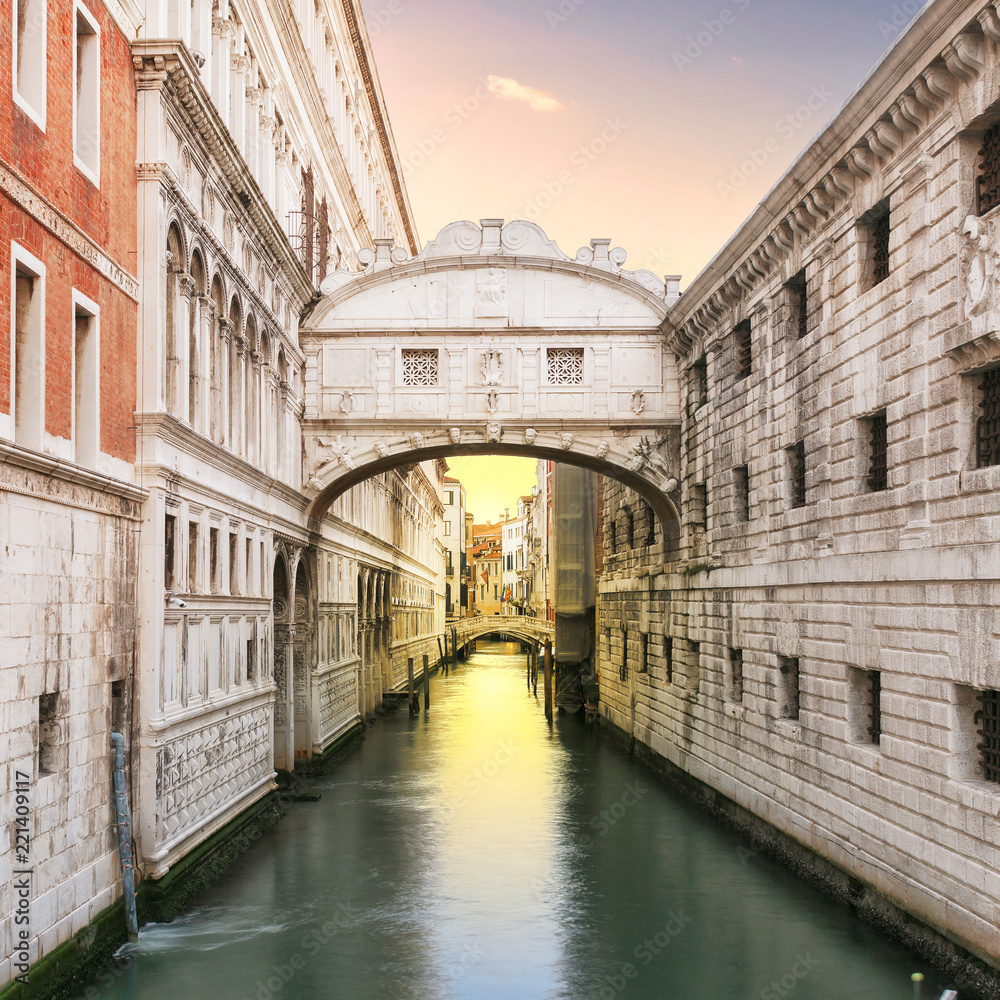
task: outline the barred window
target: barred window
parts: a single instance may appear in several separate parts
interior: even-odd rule
[[[806,477],[806,459],[804,442],[799,442],[788,450],[788,457],[791,492],[790,497],[792,508],[805,507],[807,500]]]
[[[872,285],[878,285],[889,277],[890,271],[890,248],[891,226],[890,214],[888,210],[874,221],[870,230],[870,246],[872,277]]]
[[[734,330],[734,339],[736,347],[737,361],[737,379],[741,380],[750,376],[752,372],[752,329],[750,320],[744,320]]]
[[[664,636],[664,643],[665,678],[667,684],[672,684],[673,680],[673,638],[670,636]]]
[[[547,380],[549,385],[579,385],[584,383],[584,348],[548,348],[547,353]]]
[[[402,349],[402,383],[406,386],[433,386],[438,385],[439,371],[439,352],[434,349]]]
[[[975,721],[979,728],[977,732],[980,738],[977,748],[980,755],[979,768],[985,781],[1000,783],[1000,691],[989,690],[979,692],[977,697],[981,707],[975,714]]]
[[[749,520],[750,512],[750,482],[748,466],[734,468],[734,510],[737,520],[745,522]]]
[[[879,492],[888,489],[887,442],[887,416],[886,411],[882,411],[867,419],[868,443],[869,449],[867,479],[867,487],[870,492]]]
[[[742,703],[744,698],[743,661],[743,650],[734,648],[730,650],[731,682],[730,688],[731,696],[731,700],[736,703]]]
[[[694,362],[692,369],[692,382],[693,406],[696,408],[707,402],[708,386],[707,359],[703,356]]]
[[[983,145],[979,153],[979,173],[977,178],[978,214],[982,216],[1000,204],[1000,123],[986,130],[983,137]]]
[[[977,421],[976,432],[977,468],[982,468],[1000,465],[1000,367],[986,372],[981,376],[979,408],[982,414]]]
[[[805,268],[791,279],[785,286],[786,290],[790,325],[798,339],[803,339],[809,331],[808,322],[808,288]]]
[[[798,657],[788,657],[780,656],[779,661],[780,687],[780,717],[786,719],[794,721],[799,720],[800,706],[800,665]]]

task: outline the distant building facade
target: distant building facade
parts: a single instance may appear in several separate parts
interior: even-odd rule
[[[472,531],[472,580],[470,591],[475,593],[475,614],[480,615],[500,615],[502,610],[503,556],[502,522],[487,524],[474,525]]]
[[[468,582],[467,577],[468,563],[466,537],[466,495],[464,486],[455,477],[445,477],[443,487],[444,516],[441,525],[441,540],[445,550],[446,612],[448,617],[465,617],[468,612]]]

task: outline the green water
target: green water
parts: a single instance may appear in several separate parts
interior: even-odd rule
[[[106,970],[80,996],[109,998],[243,1000],[369,1000],[754,1000],[911,1000],[910,973],[927,973],[924,998],[937,998],[940,976],[904,950],[894,946],[665,788],[620,750],[599,739],[575,718],[560,718],[551,733],[538,702],[525,693],[524,658],[499,644],[481,650],[449,677],[432,681],[432,710],[414,720],[404,710],[387,716],[370,730],[362,748],[317,784],[321,802],[297,804],[179,920],[142,929],[139,945]]]

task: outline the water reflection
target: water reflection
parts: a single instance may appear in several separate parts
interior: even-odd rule
[[[89,996],[170,1000],[183,995],[254,1000],[335,997],[412,1000],[671,1000],[791,997],[795,1000],[908,1000],[910,973],[920,968],[934,984],[937,975],[833,905],[656,783],[652,776],[573,718],[560,718],[550,731],[537,700],[524,691],[524,657],[499,644],[485,647],[449,677],[433,681],[431,710],[412,720],[404,711],[384,718],[369,734],[362,749],[320,783],[321,802],[296,805],[185,916],[168,925],[145,927],[128,970],[108,970]]]

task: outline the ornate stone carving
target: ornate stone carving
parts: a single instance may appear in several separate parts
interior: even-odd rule
[[[340,407],[341,412],[346,415],[350,415],[357,409],[358,403],[358,398],[355,393],[350,390],[346,390],[341,394]]]
[[[411,435],[409,439],[410,445],[413,450],[420,450],[424,448],[425,444],[425,440],[422,433],[417,432]]]
[[[992,226],[977,217],[971,216],[966,219],[962,233],[964,237],[961,256],[964,281],[963,305],[966,318],[972,320],[976,335],[982,334],[986,329],[975,329],[984,325],[975,321],[989,312],[994,305],[997,283],[997,250]]]
[[[487,394],[485,402],[485,406],[490,415],[495,414],[501,409],[501,398],[496,389],[491,389]]]
[[[503,432],[502,425],[498,422],[491,422],[486,425],[486,430],[485,434],[487,443],[498,444],[501,442]]]
[[[462,429],[457,427],[453,427],[449,429],[449,438],[452,444],[457,445],[461,443],[462,435]]]
[[[526,428],[524,432],[524,437],[525,443],[529,445],[529,446],[534,444],[537,437],[537,430],[534,428]]]
[[[607,442],[602,442],[597,449],[596,456],[598,459],[605,460],[610,452],[610,444]]]
[[[378,456],[383,459],[388,458],[390,453],[388,445],[384,441],[375,442],[374,449]]]
[[[477,282],[475,307],[476,315],[485,318],[507,316],[508,302],[507,270],[501,268],[490,268]]]
[[[355,464],[350,447],[344,443],[342,436],[338,436],[334,442],[319,439],[318,444],[325,450],[326,454],[320,454],[316,461],[316,469],[309,481],[309,486],[316,490],[322,490],[325,485],[324,479],[327,474],[338,466],[342,465],[349,469],[355,469]]]
[[[575,435],[571,433],[565,432],[560,435],[560,445],[563,450],[569,450],[572,446],[575,440]]]
[[[635,390],[630,397],[630,406],[634,413],[638,415],[645,411],[647,405],[645,392],[641,390]]]
[[[495,349],[491,349],[483,353],[481,370],[484,386],[499,386],[503,384],[504,368],[504,358],[502,352]]]

